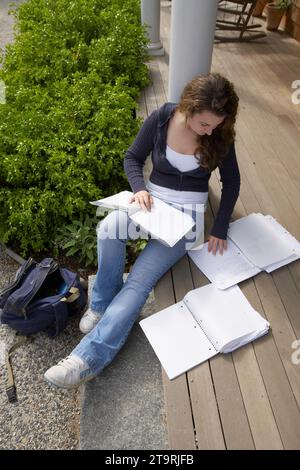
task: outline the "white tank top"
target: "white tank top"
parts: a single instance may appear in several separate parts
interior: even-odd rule
[[[183,191],[176,190],[157,185],[148,180],[146,185],[148,190],[154,197],[158,197],[164,201],[180,205],[189,204],[200,204],[205,206],[204,209],[206,209],[208,194],[207,192]],[[182,154],[173,150],[167,144],[166,151],[166,157],[170,164],[181,172],[183,173],[198,168],[199,164],[194,155],[190,155]]]

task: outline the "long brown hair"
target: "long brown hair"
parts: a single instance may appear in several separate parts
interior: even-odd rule
[[[230,144],[234,142],[235,136],[234,126],[236,119],[239,99],[231,82],[219,74],[215,73],[211,73],[207,75],[201,75],[190,81],[184,89],[179,103],[177,109],[188,117],[205,111],[209,111],[220,117],[225,117],[224,121],[214,129],[211,135],[199,136],[195,155],[199,162],[199,164],[210,171],[215,169],[228,152]]]

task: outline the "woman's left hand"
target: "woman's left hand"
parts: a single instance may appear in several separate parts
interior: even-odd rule
[[[227,240],[220,239],[211,235],[208,240],[208,251],[213,253],[215,256],[218,250],[220,254],[223,255],[223,251],[227,249]]]

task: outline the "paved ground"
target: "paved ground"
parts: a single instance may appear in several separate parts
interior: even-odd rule
[[[14,33],[13,32],[14,19],[12,15],[8,15],[9,5],[11,3],[11,0],[0,0],[0,23],[1,27],[0,32],[0,48],[4,48],[6,44],[12,42]],[[19,4],[25,1],[23,0],[14,0],[14,3]]]
[[[161,377],[161,366],[142,330],[138,322],[156,311],[154,293],[152,291],[125,345],[111,364],[95,379],[87,383],[84,390],[80,432],[80,449],[84,450],[95,449],[124,449],[128,450],[135,449],[152,450],[167,449],[167,435],[162,382]],[[91,289],[94,279],[90,275],[89,280],[89,289]]]

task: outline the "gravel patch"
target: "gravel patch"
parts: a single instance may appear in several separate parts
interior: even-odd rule
[[[67,450],[78,449],[82,388],[72,391],[59,389],[50,387],[43,379],[44,372],[50,367],[70,353],[82,337],[78,327],[80,316],[71,319],[67,328],[56,338],[52,339],[41,333],[36,334],[32,343],[27,343],[15,351],[12,356],[12,364],[18,396],[18,402],[14,404],[8,402],[5,390],[5,385],[7,376],[6,367],[3,363],[3,349],[8,347],[15,341],[15,332],[5,325],[0,325],[0,406],[1,410],[0,423],[0,449],[47,449]],[[12,280],[19,265],[8,256],[0,246],[0,289],[6,285]]]

